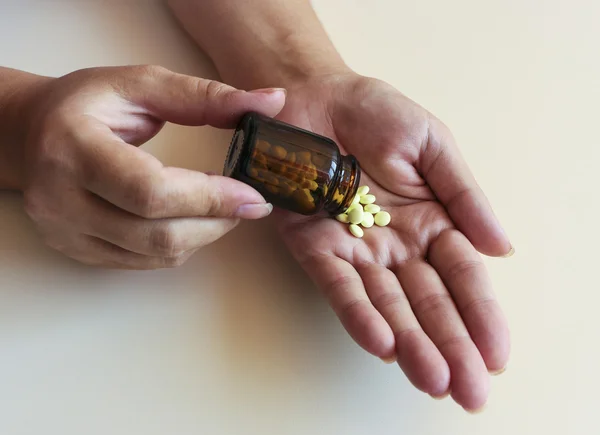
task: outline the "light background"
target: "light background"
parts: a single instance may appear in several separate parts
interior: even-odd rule
[[[314,5],[344,58],[360,72],[387,80],[445,121],[452,128],[470,165],[506,227],[518,252],[509,260],[486,260],[511,326],[513,350],[508,372],[495,380],[488,410],[483,415],[469,416],[449,400],[436,402],[411,387],[397,366],[387,366],[355,346],[319,295],[268,228],[268,222],[247,224],[201,252],[181,269],[139,273],[95,270],[78,265],[43,246],[22,211],[19,195],[0,193],[0,435],[191,434],[412,434],[474,435],[479,434],[599,434],[600,428],[596,417],[600,387],[598,248],[600,156],[597,128],[600,94],[600,3],[593,0],[453,0],[317,0]],[[215,77],[214,70],[157,0],[102,1],[0,0],[0,65],[56,76],[82,67],[153,62],[184,73]],[[201,170],[220,170],[231,132],[169,126],[145,148],[169,164]]]

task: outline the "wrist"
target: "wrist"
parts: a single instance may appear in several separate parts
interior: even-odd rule
[[[2,89],[2,94],[0,98],[0,189],[21,190],[23,186],[24,162],[24,146],[34,115],[35,107],[39,105],[40,95],[47,82],[53,79],[18,71],[13,74],[7,73],[7,86]]]
[[[263,44],[261,52],[248,54],[240,54],[238,58],[229,58],[222,61],[215,60],[217,68],[223,80],[237,87],[249,90],[258,88],[277,87],[291,88],[317,77],[348,73],[352,71],[345,63],[335,48],[326,41],[318,41],[296,40],[296,35],[291,35],[281,40]]]

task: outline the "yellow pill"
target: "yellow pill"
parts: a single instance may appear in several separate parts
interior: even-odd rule
[[[288,152],[286,159],[289,163],[293,163],[292,164],[296,162],[296,154],[293,152],[289,153]]]
[[[268,152],[268,151],[270,148],[270,144],[267,142],[263,140],[258,140],[256,144],[256,149],[264,153]]]
[[[281,146],[278,145],[271,147],[270,154],[277,159],[282,160],[286,157],[287,154],[287,150]]]
[[[287,169],[287,167],[285,163],[281,162],[272,162],[268,165],[273,171],[281,175],[285,174]]]
[[[264,180],[268,183],[272,185],[277,186],[279,185],[279,181],[278,177],[273,174],[266,172],[265,172],[263,176]]]
[[[360,186],[357,191],[357,195],[363,196],[364,195],[368,194],[368,193],[370,189],[368,186]]]
[[[343,223],[347,223],[349,222],[347,214],[341,214],[336,216],[336,220]]]
[[[307,168],[305,175],[306,179],[311,180],[316,180],[318,175],[317,172],[316,166],[314,164],[310,163],[308,166],[308,170]]]
[[[266,169],[267,165],[267,159],[264,154],[260,153],[254,157],[254,162],[256,167],[257,166]]]
[[[299,178],[299,174],[291,172],[290,172],[289,168],[288,170],[284,175],[289,181],[293,182],[297,182]]]
[[[375,204],[368,204],[364,207],[364,211],[373,214],[375,214],[381,211],[381,207]]]
[[[360,195],[357,194],[354,198],[352,202],[352,204],[354,204],[359,203],[361,198]]]
[[[365,205],[374,203],[376,199],[376,197],[375,196],[371,194],[366,194],[368,195],[361,196],[360,201],[361,204],[365,204]]]
[[[345,213],[348,214],[354,209],[357,208],[361,208],[362,210],[362,205],[361,205],[358,203],[352,203],[348,208]]]
[[[281,184],[281,191],[284,196],[290,196],[297,188],[296,186],[286,181]]]
[[[355,224],[351,224],[349,227],[350,232],[356,237],[358,238],[362,238],[364,234],[364,231],[359,226]]]
[[[364,217],[364,213],[362,208],[359,204],[359,206],[352,209],[348,214],[349,219],[350,223],[355,224],[360,224]]]
[[[273,185],[266,185],[266,189],[270,192],[274,194],[278,194],[279,192],[279,188]]]
[[[370,213],[364,213],[363,219],[362,220],[360,224],[364,227],[366,228],[370,228],[373,226],[374,222],[374,218],[372,214]]]
[[[302,164],[307,165],[312,162],[311,161],[311,156],[310,152],[307,151],[301,152],[296,153],[296,161]]]
[[[248,171],[248,175],[252,178],[256,179],[258,176],[258,170],[255,168],[250,168]]]
[[[378,213],[377,213],[374,218],[374,223],[379,226],[383,227],[388,225],[389,224],[391,220],[391,216],[388,212],[382,211]]]
[[[306,180],[301,183],[301,187],[303,188],[307,188],[310,190],[315,190],[318,188],[318,184],[314,181],[310,180]]]
[[[308,210],[314,209],[314,199],[310,193],[309,189],[299,189],[293,192],[292,198],[303,207]]]

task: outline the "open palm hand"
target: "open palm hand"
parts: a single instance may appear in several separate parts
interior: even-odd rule
[[[369,185],[378,202],[393,217],[390,226],[369,228],[362,239],[353,238],[346,226],[332,219],[312,218],[284,213],[280,225],[282,236],[294,256],[324,293],[350,335],[367,351],[385,360],[396,360],[412,383],[421,390],[435,397],[451,393],[454,400],[468,410],[476,410],[485,405],[489,392],[489,372],[498,372],[506,366],[509,352],[508,328],[500,308],[494,297],[490,282],[478,251],[490,256],[503,256],[511,252],[511,245],[461,156],[448,129],[438,120],[392,87],[380,81],[352,74],[320,77],[289,89],[288,103],[278,118],[335,139],[345,153],[353,154],[360,162],[363,173],[361,185]]]

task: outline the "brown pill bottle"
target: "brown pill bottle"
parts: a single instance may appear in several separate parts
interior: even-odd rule
[[[224,167],[224,175],[241,181],[253,187],[263,195],[267,201],[280,208],[305,215],[314,215],[323,212],[332,216],[345,212],[355,196],[360,182],[361,170],[355,157],[342,154],[333,140],[256,113],[248,113],[240,121],[233,136]]]

